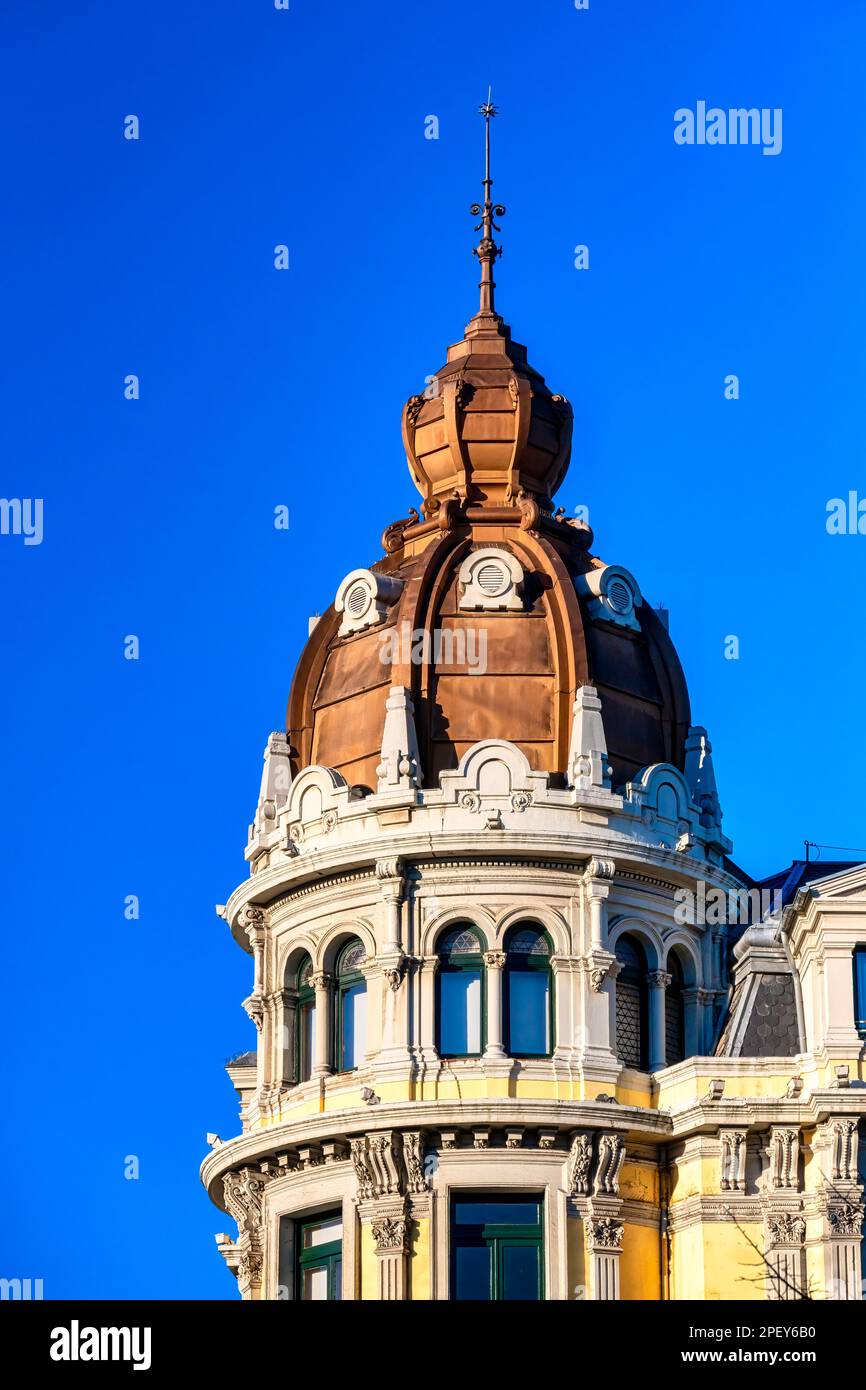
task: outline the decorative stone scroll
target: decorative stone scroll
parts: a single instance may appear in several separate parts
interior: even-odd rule
[[[568,1189],[572,1197],[588,1195],[593,1146],[591,1134],[584,1132],[575,1135],[571,1145],[568,1164]]]
[[[621,1135],[616,1133],[601,1133],[599,1140],[598,1164],[595,1176],[594,1190],[596,1194],[616,1195],[619,1190],[619,1178],[625,1156],[625,1144]]]
[[[745,1191],[746,1145],[746,1132],[741,1130],[721,1130],[720,1135],[720,1187],[722,1192]]]
[[[777,1190],[796,1190],[798,1186],[799,1131],[791,1128],[773,1128],[771,1132],[770,1147],[770,1178],[772,1187]]]
[[[257,1299],[260,1295],[263,1273],[263,1201],[265,1189],[272,1176],[268,1171],[245,1168],[223,1175],[223,1187],[226,1206],[238,1225],[239,1235],[237,1246],[239,1257],[237,1272],[239,1289],[244,1299]]]

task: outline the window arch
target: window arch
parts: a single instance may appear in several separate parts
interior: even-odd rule
[[[476,1057],[482,1054],[485,1043],[485,978],[482,941],[475,929],[468,925],[463,924],[447,932],[438,942],[437,999],[437,1046],[442,1057]]]
[[[513,1057],[550,1057],[552,1049],[553,1019],[553,982],[550,964],[551,942],[546,932],[531,924],[524,924],[513,929],[506,938],[506,958],[504,980],[504,1038],[506,1051]]]
[[[637,938],[624,934],[617,942],[615,950],[616,958],[621,967],[616,979],[616,1048],[618,1056],[623,1065],[642,1070],[648,1070],[648,1012],[647,963],[644,951]]]
[[[667,964],[667,972],[670,976],[670,981],[665,991],[665,1065],[670,1066],[684,1060],[686,1054],[685,1035],[684,972],[676,951],[671,951]]]
[[[314,1059],[315,1036],[316,1000],[315,988],[312,983],[313,967],[311,957],[306,954],[301,957],[295,975],[296,1014],[295,1037],[295,1076],[298,1083],[309,1080],[312,1075]]]
[[[362,970],[366,957],[364,945],[358,938],[353,938],[343,946],[337,958],[335,996],[335,1047],[334,1052],[337,1072],[353,1071],[364,1063],[366,1051],[366,980]]]

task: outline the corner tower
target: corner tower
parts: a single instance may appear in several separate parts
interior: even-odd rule
[[[553,504],[570,462],[574,418],[567,400],[549,389],[494,307],[497,220],[506,210],[492,199],[489,102],[484,106],[486,159],[476,253],[481,269],[479,308],[426,391],[403,406],[403,440],[421,508],[385,526],[379,562],[350,570],[309,638],[292,683],[285,730],[271,735],[246,855],[251,872],[222,912],[236,940],[253,958],[253,989],[244,1004],[256,1029],[256,1049],[229,1067],[241,1101],[242,1133],[207,1156],[201,1174],[214,1202],[237,1220],[238,1235],[216,1237],[244,1297],[285,1299],[656,1298],[714,1295],[688,1291],[715,1208],[700,1195],[707,1148],[733,1183],[746,1171],[749,1126],[770,1124],[737,1101],[718,1109],[725,1079],[744,1070],[724,1028],[730,984],[727,926],[678,912],[681,902],[742,891],[748,882],[730,861],[706,729],[692,725],[684,677],[669,635],[627,567],[598,558],[591,529]],[[667,1217],[677,1180],[683,1202],[676,1246]],[[761,1064],[773,1076],[793,1070],[785,1057]]]

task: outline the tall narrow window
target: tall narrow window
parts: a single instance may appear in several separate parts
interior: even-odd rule
[[[441,1056],[454,1058],[480,1056],[484,1045],[483,1011],[484,971],[481,940],[472,928],[459,928],[449,932],[441,941],[438,949],[439,961],[437,981],[438,1048]]]
[[[297,1056],[296,1075],[299,1083],[311,1079],[313,1065],[315,1038],[316,996],[312,981],[313,966],[309,956],[304,956],[301,961],[297,974],[297,1003],[296,1044]]]
[[[336,1041],[335,1052],[338,1070],[344,1072],[353,1070],[364,1063],[366,1050],[366,981],[362,972],[365,956],[363,944],[355,938],[343,948],[338,958],[337,967],[336,1008]]]
[[[305,1221],[296,1222],[296,1248],[297,1280],[296,1297],[303,1301],[334,1301],[342,1299],[342,1216],[340,1211]]]
[[[551,1051],[553,991],[550,963],[551,947],[547,934],[535,927],[515,929],[506,940],[506,961],[504,985],[505,1045],[509,1054],[518,1057],[548,1057]]]
[[[451,1299],[458,1301],[537,1301],[543,1298],[543,1263],[542,1200],[539,1195],[499,1193],[486,1195],[464,1193],[453,1196],[451,1230]]]
[[[670,1066],[685,1059],[685,1029],[684,978],[682,968],[674,950],[668,957],[667,972],[672,978],[665,991],[665,1065]]]
[[[866,1039],[866,946],[856,946],[854,953],[855,1018],[855,1025],[861,1037]]]
[[[623,1065],[642,1070],[648,1069],[648,1044],[647,971],[646,957],[639,943],[633,937],[622,936],[616,944],[616,956],[621,968],[616,980],[616,1032],[617,1054]]]

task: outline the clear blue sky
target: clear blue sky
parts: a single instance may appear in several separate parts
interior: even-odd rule
[[[708,725],[735,855],[756,875],[801,854],[802,840],[862,845],[864,536],[829,537],[826,501],[866,487],[864,463],[864,86],[866,12],[857,0],[731,0],[723,6],[596,0],[582,13],[568,0],[499,0],[493,5],[293,0],[287,14],[267,0],[39,5],[6,0],[2,105],[3,496],[44,499],[44,543],[0,536],[3,595],[3,1188],[0,1275],[44,1278],[46,1296],[235,1297],[212,1234],[232,1227],[197,1186],[206,1130],[236,1132],[236,1103],[222,1063],[255,1039],[239,1003],[251,986],[251,967],[213,911],[246,872],[242,855],[268,730],[279,727],[310,614],[327,606],[346,570],[377,558],[381,529],[416,500],[400,445],[399,410],[458,337],[476,302],[471,203],[480,193],[482,123],[475,110],[491,81],[502,113],[495,126],[495,193],[506,205],[498,304],[536,365],[576,406],[575,455],[559,501],[589,506],[599,555],[632,568],[651,601],[666,604],[690,685],[694,720]],[[783,150],[675,145],[673,113],[697,104],[783,108]],[[590,272],[573,269],[575,244],[590,245]],[[140,636],[141,660],[123,660],[123,637]],[[126,374],[140,375],[141,400],[123,400]],[[276,243],[290,246],[290,271],[272,268]],[[125,895],[140,896],[141,921],[124,920]],[[141,140],[123,139],[125,115],[140,116]],[[727,374],[740,376],[741,400],[724,400]],[[740,660],[723,659],[726,635],[740,636]],[[291,509],[287,533],[271,524],[278,504]],[[140,1157],[139,1181],[123,1178],[128,1154]],[[440,119],[439,141],[423,138],[429,114]]]

